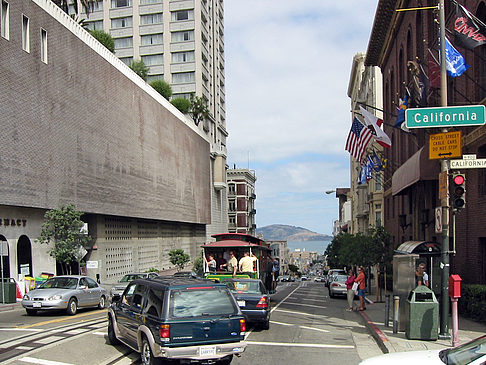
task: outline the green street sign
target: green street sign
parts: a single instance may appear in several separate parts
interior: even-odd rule
[[[471,105],[469,106],[434,107],[430,108],[411,108],[405,110],[406,124],[407,128],[422,128],[445,127],[475,126],[485,124],[485,105]]]

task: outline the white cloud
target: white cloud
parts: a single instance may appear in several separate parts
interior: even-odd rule
[[[314,175],[312,166],[303,161],[285,164],[285,160],[294,161],[300,156],[319,155],[327,161],[337,161],[332,170],[332,181],[325,185],[332,187],[349,185],[348,153],[343,150],[351,122],[350,105],[347,91],[353,55],[366,50],[377,1],[365,0],[317,1],[313,0],[230,0],[225,2],[225,19],[226,95],[229,162],[246,165],[249,152],[251,157],[251,163],[257,166],[271,166],[278,163],[280,168],[259,167],[256,172],[258,179],[257,193],[264,198],[277,186],[282,186],[282,192],[296,191],[291,188],[313,189],[309,177]],[[262,210],[272,209],[271,205],[261,206],[257,219]],[[279,179],[289,181],[285,186]]]

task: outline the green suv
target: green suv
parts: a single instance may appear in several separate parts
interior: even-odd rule
[[[234,355],[239,355],[245,350],[246,344],[244,340],[246,324],[241,311],[233,296],[226,285],[203,279],[164,277],[157,277],[152,279],[138,279],[131,282],[121,296],[114,296],[108,311],[108,336],[111,344],[123,343],[141,354],[142,364],[154,364],[166,360],[182,360],[186,362],[197,362],[207,364],[230,364]]]

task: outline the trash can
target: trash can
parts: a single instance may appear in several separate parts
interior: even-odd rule
[[[411,291],[407,300],[407,305],[409,306],[408,319],[406,325],[406,336],[408,339],[431,340],[438,340],[438,334],[439,310],[439,305],[434,293],[434,292],[424,285],[420,285]]]
[[[4,278],[2,284],[1,282],[0,285],[0,303],[16,303],[16,284],[14,279],[12,278]],[[2,289],[2,285],[3,284],[3,295],[1,291]],[[2,294],[3,296],[3,302],[2,299]]]

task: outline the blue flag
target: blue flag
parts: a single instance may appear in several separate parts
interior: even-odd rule
[[[408,97],[407,93],[402,101],[400,98],[400,104],[398,108],[397,109],[397,119],[395,124],[394,127],[400,127],[403,122],[405,122],[405,110],[407,109],[408,105]]]
[[[464,58],[462,54],[455,49],[450,42],[446,36],[445,41],[446,64],[447,74],[452,77],[457,77],[462,75],[470,66],[466,63]]]

